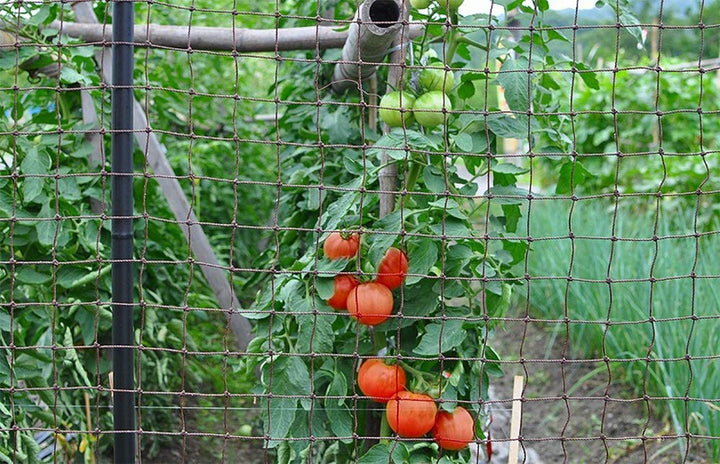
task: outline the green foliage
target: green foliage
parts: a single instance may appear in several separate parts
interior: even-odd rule
[[[0,138],[0,262],[17,264],[0,267],[0,345],[17,347],[0,349],[1,427],[87,430],[88,426],[111,430],[110,394],[96,385],[107,385],[111,366],[110,352],[94,346],[110,344],[110,222],[91,210],[92,201],[98,202],[109,215],[109,181],[99,170],[110,171],[109,163],[97,166],[88,160],[94,148],[85,140],[78,85],[88,86],[106,131],[109,123],[109,92],[101,92],[93,48],[63,36],[64,48],[23,46],[0,54],[4,69],[16,69],[0,79],[0,131],[7,134],[19,130],[21,136]],[[247,62],[235,69],[233,58],[198,54],[189,63],[185,53],[137,51],[136,82],[146,82],[153,90],[138,91],[137,98],[151,107],[150,119],[178,176],[193,176],[197,181],[183,183],[196,215],[205,222],[230,224],[235,217],[238,227],[211,228],[210,236],[220,257],[231,257],[242,268],[257,255],[252,246],[237,246],[257,240],[251,228],[266,224],[274,201],[268,188],[256,186],[241,189],[243,198],[238,200],[237,190],[247,181],[272,180],[265,157],[274,151],[261,144],[240,144],[232,139],[260,139],[257,126],[244,125],[240,116],[263,108],[261,104],[245,99],[233,99],[239,75],[252,79]],[[167,348],[221,353],[230,347],[225,320],[198,269],[188,266],[189,249],[178,225],[157,218],[175,220],[155,180],[138,177],[134,184],[136,214],[154,219],[136,221],[135,255],[147,261],[137,267],[142,309],[135,312],[136,343],[148,348],[138,355],[138,385],[147,392],[193,391],[209,384],[220,390],[248,391],[245,379],[226,379],[222,363],[206,363],[202,356],[184,357],[167,352]],[[4,28],[21,15],[19,34],[35,43],[53,44],[54,36],[37,28],[59,18],[72,19],[71,7],[54,2],[0,6]],[[144,393],[141,405],[153,412],[142,414],[142,429],[150,431],[177,430],[179,419],[173,410],[176,396]],[[82,435],[83,447],[58,434],[57,459],[89,458],[112,445],[111,436]],[[32,432],[0,433],[0,455],[32,463],[38,452]],[[181,20],[181,9],[154,7],[153,20],[170,25]],[[205,97],[187,98],[189,81],[199,93],[225,92],[228,96],[217,106]],[[144,456],[152,456],[166,439],[158,435],[142,437]],[[47,77],[39,69],[60,61],[63,67],[59,78]],[[146,166],[142,151],[135,152],[135,166]],[[222,16],[199,13],[209,24]],[[105,4],[97,3],[95,10],[102,21]],[[251,276],[238,273],[234,277],[241,283]],[[91,418],[85,417],[85,404],[94,411]],[[193,143],[189,135],[192,131],[203,143]],[[104,152],[109,154],[109,137],[104,137]],[[138,18],[144,18],[139,3]]]
[[[536,239],[527,260],[530,275],[549,279],[530,283],[529,303],[539,318],[554,320],[571,319],[591,322],[569,324],[569,345],[575,357],[609,358],[614,380],[626,383],[637,396],[670,397],[679,399],[667,401],[652,400],[652,404],[670,416],[676,432],[718,436],[720,425],[714,406],[702,399],[714,398],[719,387],[720,373],[713,357],[717,346],[714,324],[719,314],[716,303],[720,300],[716,277],[719,272],[716,256],[718,235],[694,236],[692,210],[679,212],[660,203],[657,215],[654,208],[641,213],[630,205],[631,199],[621,200],[617,211],[603,200],[576,201],[571,217],[568,201],[561,207],[554,201],[533,203],[529,232]],[[711,439],[707,443],[714,461],[720,456],[720,448]],[[576,239],[559,239],[554,237],[568,237],[568,217]],[[557,330],[564,331],[565,325],[557,324]],[[679,456],[684,455],[681,439]],[[652,239],[653,233],[660,238],[656,241]],[[608,240],[614,234],[618,241]],[[682,361],[688,354],[690,361]]]

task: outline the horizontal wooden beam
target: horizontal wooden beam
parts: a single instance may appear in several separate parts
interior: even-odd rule
[[[134,43],[136,47],[158,46],[183,50],[191,49],[195,50],[253,52],[264,52],[342,48],[348,37],[348,30],[337,30],[332,27],[321,26],[268,29],[250,29],[194,26],[176,26],[149,24],[134,26]],[[112,38],[112,26],[107,24],[100,24],[54,21],[47,26],[71,37],[79,38],[88,43],[98,45],[110,45]],[[420,24],[409,25],[408,41],[421,35],[423,28]]]

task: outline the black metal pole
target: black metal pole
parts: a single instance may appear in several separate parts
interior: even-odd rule
[[[113,353],[114,403],[113,409],[114,423],[114,464],[133,464],[136,459],[136,430],[134,365],[133,314],[134,310],[133,253],[133,102],[133,55],[134,5],[132,0],[115,0],[113,10],[112,127],[111,143],[112,157],[112,279],[113,323],[112,335],[114,348]]]

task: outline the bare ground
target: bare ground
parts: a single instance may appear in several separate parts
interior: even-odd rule
[[[669,420],[659,416],[660,405],[653,401],[646,401],[630,386],[622,384],[609,373],[605,363],[581,362],[561,362],[563,356],[570,361],[573,352],[572,347],[567,347],[563,335],[554,337],[549,327],[540,323],[508,322],[504,328],[496,331],[493,346],[500,351],[502,360],[515,362],[504,365],[505,376],[493,381],[495,396],[499,401],[512,399],[514,375],[523,375],[525,383],[521,433],[523,446],[534,449],[543,464],[568,463],[604,463],[621,464],[650,463],[654,464],[709,463],[701,442],[692,442],[687,456],[681,446],[684,442],[668,437],[675,434]],[[511,409],[511,402],[504,402],[499,408]],[[521,346],[524,364],[519,363]]]

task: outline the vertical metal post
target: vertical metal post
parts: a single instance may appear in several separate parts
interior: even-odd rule
[[[114,391],[114,464],[133,464],[136,459],[136,429],[134,365],[133,328],[134,297],[133,293],[134,283],[132,259],[133,255],[133,132],[133,53],[134,5],[132,0],[115,0],[113,8],[113,21],[112,124],[111,146],[112,154],[112,279],[113,321],[112,339],[115,346],[113,353],[114,389],[123,391]]]

